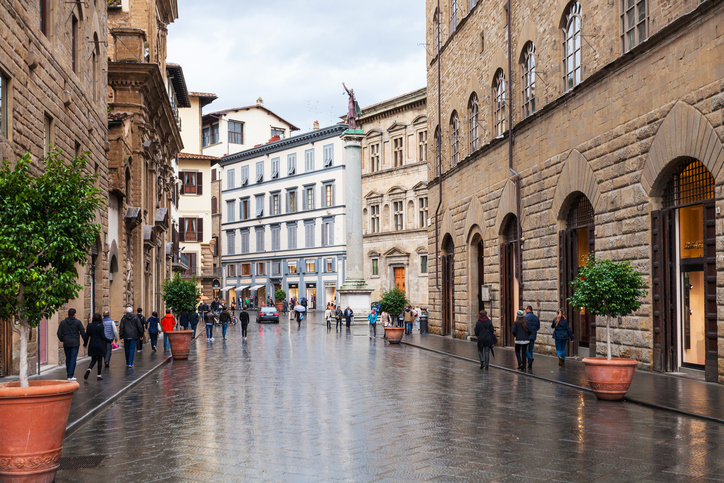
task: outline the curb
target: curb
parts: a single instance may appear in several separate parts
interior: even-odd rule
[[[129,384],[88,412],[83,416],[66,427],[64,439],[71,435],[96,415],[109,406],[122,396],[125,393],[140,383],[163,366],[170,363],[173,357],[169,356],[143,375]]]
[[[654,403],[652,403],[625,396],[623,400],[632,403],[651,408],[673,412],[695,418],[718,423],[724,424],[724,420],[711,416],[691,412]],[[517,374],[568,387],[590,393],[594,392],[590,388],[584,387],[569,383],[514,369],[490,364],[490,367]],[[481,363],[479,361],[447,352],[425,347],[409,342],[401,341],[401,344],[439,354],[478,364]]]

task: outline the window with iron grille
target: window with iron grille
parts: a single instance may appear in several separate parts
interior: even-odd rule
[[[518,240],[518,225],[516,216],[510,216],[507,222],[506,227],[504,231],[504,238],[505,242],[514,242]]]
[[[506,112],[507,110],[505,76],[503,70],[499,69],[496,74],[493,86],[493,94],[494,100],[493,105],[494,121],[494,131],[495,137],[503,135],[506,130]]]
[[[663,205],[667,208],[686,205],[701,202],[714,198],[714,178],[706,167],[700,161],[691,159],[684,161],[671,178],[664,191],[663,201]]]
[[[452,166],[458,165],[459,159],[459,118],[457,112],[453,111],[450,122],[450,134],[451,156],[451,160]]]
[[[228,121],[228,142],[234,144],[244,144],[243,139],[243,123],[234,121]]]
[[[535,104],[535,89],[536,75],[535,71],[536,67],[535,51],[535,47],[532,42],[528,42],[524,49],[522,68],[522,107],[523,119],[534,113],[536,109]]]
[[[586,196],[581,193],[573,202],[569,210],[567,218],[567,229],[583,228],[594,224],[594,211],[590,202]]]
[[[581,82],[581,4],[574,0],[570,5],[566,13],[564,28],[563,55],[564,90],[570,90]]]
[[[479,102],[477,94],[473,92],[469,100],[468,107],[469,138],[470,146],[470,151],[471,153],[477,150],[478,146],[478,141],[479,131],[478,127],[479,123]]]
[[[647,39],[647,22],[648,18],[647,11],[647,4],[646,0],[622,0],[621,19],[621,28],[624,51],[628,51]]]

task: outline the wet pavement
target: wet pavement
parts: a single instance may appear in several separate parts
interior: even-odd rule
[[[724,385],[669,375],[636,370],[631,386],[626,396],[628,401],[657,408],[672,410],[724,423]],[[524,371],[530,376],[566,385],[570,385],[586,391],[590,391],[583,362],[568,357],[564,367],[559,367],[557,357],[535,354],[533,369]],[[474,362],[478,362],[477,343],[432,335],[413,334],[402,339],[404,343],[420,348],[460,357]],[[517,361],[512,348],[499,348],[495,347],[496,359],[491,358],[491,366],[517,372]]]
[[[66,439],[63,457],[107,456],[96,468],[58,471],[58,482],[139,481],[409,481],[724,481],[724,426],[718,423],[629,403],[600,402],[589,392],[498,369],[482,371],[472,362],[404,345],[392,346],[380,339],[368,340],[366,327],[328,331],[318,315],[300,329],[283,319],[281,325],[250,324],[248,340],[241,340],[240,327],[230,327],[227,342],[222,341],[218,329],[213,344],[197,338],[188,361],[174,361],[150,375]]]

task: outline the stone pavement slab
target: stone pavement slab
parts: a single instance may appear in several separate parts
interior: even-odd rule
[[[217,330],[214,343],[197,338],[188,361],[175,361],[156,371],[66,439],[63,457],[107,456],[96,468],[58,471],[58,482],[173,481],[470,481],[724,481],[724,433],[722,424],[629,403],[600,402],[589,392],[501,370],[479,371],[478,366],[457,358],[366,337],[367,327],[328,331],[314,315],[299,329],[287,320],[277,325],[250,324],[248,340],[241,339],[240,327],[230,327],[227,341],[221,341]]]
[[[668,375],[637,370],[625,399],[631,402],[696,416],[724,423],[724,385]],[[533,368],[524,372],[517,370],[517,361],[512,348],[495,347],[495,359],[491,358],[491,368],[503,369],[518,372],[559,384],[572,386],[590,392],[584,366],[580,360],[568,358],[564,366],[559,368],[557,357],[535,354]],[[403,343],[419,348],[447,354],[469,360],[479,364],[479,359],[476,342],[472,342],[429,334],[412,334],[403,338]]]

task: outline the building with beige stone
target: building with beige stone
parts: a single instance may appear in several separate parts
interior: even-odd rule
[[[423,88],[365,108],[357,121],[359,128],[366,132],[362,144],[362,165],[364,277],[369,287],[374,289],[372,301],[380,300],[383,292],[397,286],[404,290],[409,301],[414,305],[428,307],[428,255],[427,232],[429,213],[427,187],[427,130],[426,89]]]
[[[640,369],[669,373],[685,370],[709,381],[724,382],[724,304],[719,296],[724,285],[724,223],[721,217],[724,155],[724,3],[720,1],[685,2],[515,1],[508,17],[506,3],[441,1],[427,1],[428,89],[428,123],[436,145],[429,163],[429,207],[433,223],[429,232],[431,331],[461,339],[471,334],[476,314],[482,307],[491,312],[503,346],[514,343],[510,331],[515,309],[530,304],[542,320],[537,350],[552,352],[550,323],[560,306],[567,312],[576,339],[568,349],[577,355],[604,354],[605,322],[568,307],[569,284],[593,249],[603,258],[628,261],[646,277],[650,289],[640,310],[614,326],[613,355],[637,358]]]

